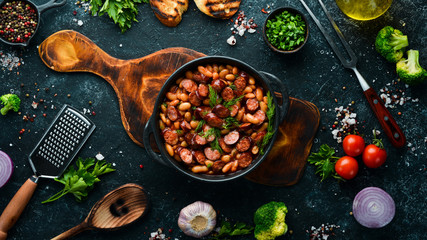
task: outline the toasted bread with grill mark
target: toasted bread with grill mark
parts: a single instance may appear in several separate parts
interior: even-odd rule
[[[194,0],[196,4],[200,11],[201,11],[207,15],[216,18],[225,19],[229,18],[235,14],[238,10],[241,2],[241,0]]]
[[[189,1],[190,0],[150,0],[150,4],[153,11],[156,16],[160,21],[162,23],[167,26],[171,27],[175,27],[176,26],[181,22],[182,18],[182,14],[188,9]]]

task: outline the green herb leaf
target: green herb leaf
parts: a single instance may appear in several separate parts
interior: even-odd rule
[[[309,156],[308,161],[310,164],[314,164],[317,168],[315,173],[321,176],[322,177],[321,181],[322,181],[330,177],[333,177],[337,179],[345,181],[335,172],[335,164],[339,158],[335,156],[334,157],[335,151],[336,150],[332,148],[327,145],[328,144],[325,144],[321,145],[318,153],[313,153]]]
[[[92,190],[95,183],[100,181],[99,176],[116,170],[111,167],[111,164],[106,162],[105,160],[101,161],[97,161],[93,158],[85,158],[87,159],[78,158],[76,162],[77,170],[72,166],[68,167],[64,174],[59,178],[55,178],[54,180],[63,184],[64,184],[64,189],[52,196],[48,199],[41,203],[46,203],[54,201],[65,195],[69,193],[73,194],[76,200],[80,201],[84,200],[87,196],[90,190]]]
[[[235,127],[239,127],[240,125],[240,124],[235,118],[231,117],[228,117],[224,119],[225,123],[223,126],[224,129],[229,129]]]
[[[245,95],[242,95],[236,98],[231,99],[230,101],[226,101],[223,105],[227,108],[229,108],[233,105],[237,104],[237,102],[240,102],[244,96]]]
[[[209,99],[210,99],[209,103],[211,108],[212,108],[221,103],[222,99],[218,96],[216,92],[212,87],[213,86],[209,85]]]
[[[235,236],[251,234],[253,231],[254,227],[242,222],[237,222],[232,226],[230,222],[224,221],[222,221],[220,230],[219,230],[218,234],[210,238],[209,240],[223,240],[227,239],[227,237],[231,236]]]
[[[274,134],[273,128],[275,111],[275,107],[273,97],[269,91],[267,93],[267,110],[266,114],[268,119],[268,123],[267,132],[266,134],[260,143],[259,142],[260,154],[263,155],[264,153],[264,149],[265,147],[269,142],[273,136]]]
[[[195,132],[199,132],[198,131],[202,129],[200,128],[202,128],[204,124],[205,124],[207,123],[203,120],[200,120],[195,130]]]
[[[104,0],[106,1],[100,0],[83,0],[90,2],[91,11],[93,16],[97,15],[101,16],[106,12],[110,18],[120,27],[122,33],[129,29],[133,21],[138,22],[136,18],[138,11],[137,4],[142,2],[149,3],[149,0]]]

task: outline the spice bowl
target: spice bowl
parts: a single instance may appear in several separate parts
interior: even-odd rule
[[[275,52],[286,54],[294,53],[298,51],[304,46],[308,39],[309,35],[309,28],[307,20],[303,13],[296,9],[291,7],[281,7],[270,12],[265,21],[263,27],[263,38],[269,48]]]
[[[36,33],[39,27],[40,21],[40,15],[47,10],[55,7],[59,7],[65,5],[66,0],[51,0],[44,4],[38,6],[28,0],[4,0],[0,5],[0,26],[3,26],[0,29],[0,40],[6,44],[13,46],[19,46],[26,47],[29,43]],[[3,15],[8,15],[8,19],[17,20],[17,22],[14,22],[15,26],[6,25],[11,22],[3,21]],[[12,18],[10,18],[8,10],[13,12]],[[20,30],[24,28],[24,31]],[[17,16],[14,18],[15,14]],[[10,38],[11,40],[7,39]]]

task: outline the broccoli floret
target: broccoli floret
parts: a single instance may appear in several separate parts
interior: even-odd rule
[[[377,51],[385,58],[390,62],[395,63],[399,61],[403,57],[404,49],[408,44],[408,39],[406,35],[403,35],[401,31],[390,26],[387,26],[380,30],[376,38],[375,45]]]
[[[288,212],[287,208],[283,202],[276,202],[272,201],[264,205],[257,209],[254,216],[254,223],[256,224],[254,232],[255,238],[258,240],[272,240],[279,236],[280,236],[286,233],[288,228],[285,222],[285,217],[287,212]]]
[[[397,73],[402,81],[409,85],[415,85],[423,82],[427,77],[427,71],[420,66],[419,61],[419,51],[417,50],[409,50],[407,51],[408,59],[402,58],[396,65],[396,69]]]
[[[4,106],[0,111],[2,115],[6,115],[8,111],[13,109],[16,113],[19,110],[21,101],[19,97],[15,94],[4,94],[4,95],[0,97],[0,99],[1,101]]]

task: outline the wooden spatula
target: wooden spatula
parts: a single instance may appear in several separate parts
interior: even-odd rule
[[[106,230],[116,230],[125,226],[135,221],[144,215],[149,205],[148,197],[142,187],[136,184],[125,184],[109,193],[100,200],[94,205],[86,219],[82,223],[55,237],[51,240],[60,240],[67,239],[83,231],[91,229]]]
[[[91,72],[103,78],[112,86],[118,97],[122,121],[126,131],[133,141],[143,147],[143,132],[145,124],[151,115],[157,95],[166,79],[178,68],[184,64],[196,58],[205,56],[204,54],[185,48],[167,48],[141,58],[129,60],[123,60],[112,57],[106,53],[85,36],[77,32],[70,30],[63,30],[52,35],[43,41],[38,50],[42,60],[50,69],[60,72]]]

